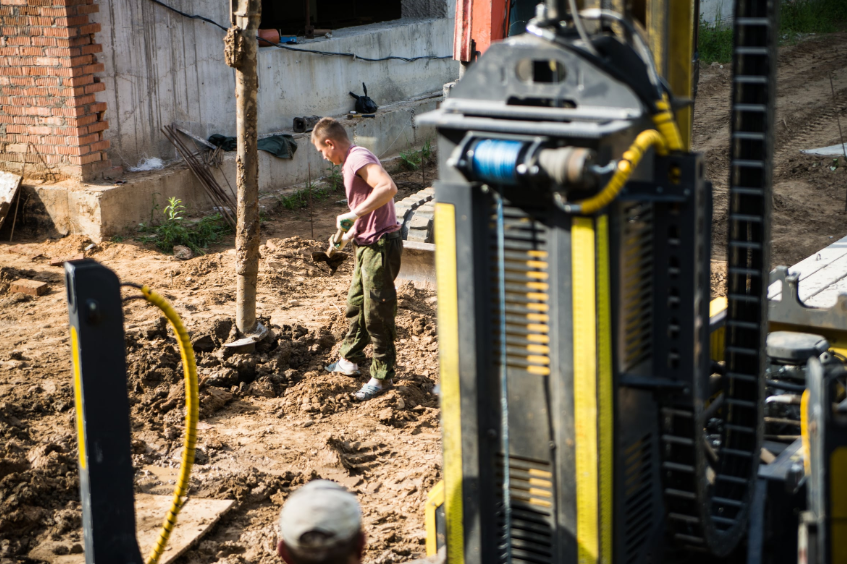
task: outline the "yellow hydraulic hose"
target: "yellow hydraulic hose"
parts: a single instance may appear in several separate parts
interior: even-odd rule
[[[572,207],[575,212],[588,215],[600,210],[613,201],[623,187],[649,147],[655,147],[657,154],[664,157],[668,152],[668,144],[662,134],[655,130],[645,130],[639,134],[618,163],[616,171],[607,185],[597,194],[583,201],[570,204],[566,207]]]
[[[668,150],[673,151],[683,151],[683,145],[682,138],[677,124],[673,115],[667,95],[663,95],[663,100],[656,102],[656,106],[659,111],[653,116],[653,122],[666,141]]]
[[[157,564],[165,548],[176,523],[178,514],[185,502],[189,487],[189,479],[195,456],[196,438],[196,431],[199,414],[198,384],[195,358],[189,335],[173,307],[161,296],[152,291],[145,285],[140,288],[145,299],[160,309],[168,320],[176,335],[184,370],[184,378],[186,390],[186,426],[180,472],[175,488],[171,507],[166,516],[158,540],[148,556],[145,564]]]

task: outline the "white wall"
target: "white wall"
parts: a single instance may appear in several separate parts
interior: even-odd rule
[[[99,0],[100,10],[92,19],[103,26],[96,38],[103,46],[104,73],[100,76],[107,90],[97,98],[106,102],[109,125],[103,136],[111,141],[110,155],[115,165],[135,166],[142,157],[173,158],[177,155],[159,130],[164,125],[175,122],[205,137],[214,133],[235,135],[234,71],[223,62],[223,31],[210,24],[185,18],[147,0]],[[259,51],[259,135],[290,128],[294,116],[311,115],[338,115],[353,108],[354,101],[347,91],[361,92],[361,82],[366,82],[370,96],[381,106],[437,90],[458,76],[458,64],[450,59],[434,61],[368,63],[345,58],[292,52],[267,46]],[[453,19],[407,19],[335,31],[334,37],[302,45],[309,48],[326,51],[352,52],[365,57],[443,55],[452,54]],[[190,14],[200,14],[226,26],[229,20],[227,0],[167,0],[171,6]]]

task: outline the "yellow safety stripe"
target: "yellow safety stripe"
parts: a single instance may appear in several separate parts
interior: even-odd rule
[[[445,488],[445,506],[447,549],[447,559],[452,564],[464,564],[463,504],[462,493],[462,467],[459,354],[456,236],[455,229],[455,205],[436,202],[434,217],[435,253],[438,299],[437,315],[439,335],[439,352],[443,443],[442,447]]]
[[[599,464],[600,514],[600,563],[611,564],[612,560],[613,460],[613,399],[611,325],[611,293],[610,289],[608,215],[602,215],[597,218],[597,313],[598,333],[597,337],[598,355]]]
[[[571,231],[572,255],[573,301],[574,405],[576,475],[576,491],[578,564],[597,564],[599,550],[598,516],[597,381],[597,360],[595,274],[595,235],[593,218],[574,216]]]
[[[805,475],[810,477],[811,473],[810,446],[810,440],[808,431],[809,427],[809,423],[808,419],[809,413],[809,405],[810,395],[808,389],[803,392],[801,399],[800,415],[801,431],[801,441],[803,457],[804,469]]]
[[[426,556],[434,556],[437,552],[437,535],[436,514],[437,508],[444,503],[445,494],[444,481],[440,479],[428,493],[425,509],[426,550]]]
[[[71,341],[72,363],[75,399],[76,421],[78,440],[78,452],[80,466],[84,471],[87,467],[86,447],[84,430],[83,407],[83,398],[81,386],[81,374],[80,357],[78,335],[75,326],[70,326]]]

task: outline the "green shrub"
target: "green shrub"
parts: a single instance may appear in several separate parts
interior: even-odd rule
[[[142,242],[153,243],[162,251],[170,252],[176,244],[188,247],[196,254],[203,254],[203,249],[220,240],[224,236],[233,232],[220,213],[204,217],[196,222],[188,222],[183,216],[185,208],[180,199],[171,197],[164,211],[165,221],[158,225],[146,225],[142,223],[139,227],[139,232],[146,234],[139,238]]]

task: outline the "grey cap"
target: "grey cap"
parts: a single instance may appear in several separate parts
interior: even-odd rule
[[[295,491],[285,503],[280,515],[280,533],[287,546],[298,552],[313,552],[326,550],[350,539],[362,529],[362,512],[356,497],[341,486],[334,482],[326,480],[315,480]],[[312,532],[319,532],[321,535],[307,535]]]

